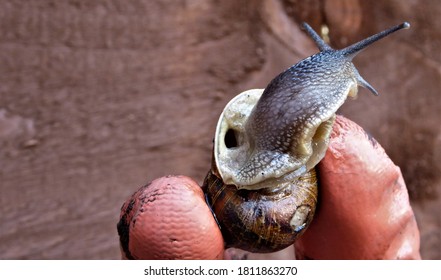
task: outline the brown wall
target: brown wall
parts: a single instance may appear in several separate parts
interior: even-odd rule
[[[116,226],[120,207],[127,196],[148,181],[165,174],[186,174],[201,182],[209,166],[214,126],[223,107],[234,95],[249,88],[264,87],[272,77],[300,59],[316,52],[314,45],[300,30],[297,22],[307,20],[317,29],[323,22],[330,26],[332,45],[341,47],[405,20],[411,21],[412,28],[372,46],[355,61],[360,72],[380,93],[380,97],[373,97],[365,90],[361,90],[358,100],[345,103],[342,113],[359,123],[377,139],[404,172],[422,233],[422,253],[424,258],[441,258],[441,219],[439,215],[441,184],[441,131],[440,126],[441,46],[441,8],[436,1],[310,1],[309,6],[294,0],[244,1],[151,1],[147,0],[113,1],[68,0],[64,1],[0,1],[0,259],[117,259],[119,254]]]

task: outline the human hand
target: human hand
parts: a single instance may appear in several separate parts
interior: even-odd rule
[[[338,116],[333,127],[330,144],[326,156],[319,165],[319,201],[314,220],[304,234],[295,244],[297,258],[316,259],[419,259],[419,234],[414,215],[409,203],[407,190],[399,168],[393,164],[379,144],[372,139],[357,125],[344,117]],[[224,257],[224,249],[222,235],[205,201],[202,190],[192,179],[182,176],[170,176],[157,179],[149,185],[138,190],[123,204],[118,230],[120,236],[122,257],[132,259],[220,259]]]

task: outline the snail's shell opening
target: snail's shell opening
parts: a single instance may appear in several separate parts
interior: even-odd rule
[[[287,158],[295,157],[301,154],[304,160],[299,164],[290,164],[295,160],[286,160],[284,165],[280,169],[272,170],[261,170],[266,177],[251,184],[244,184],[236,180],[238,171],[240,171],[254,153],[253,139],[250,138],[245,131],[246,123],[253,109],[263,93],[264,89],[253,89],[241,93],[235,97],[227,104],[220,117],[217,125],[214,142],[214,158],[217,171],[225,184],[234,185],[238,188],[251,189],[259,189],[271,187],[281,183],[293,180],[302,175],[311,169],[324,157],[328,144],[331,130],[335,115],[324,121],[317,126],[308,129],[306,139],[291,152],[283,155]]]
[[[216,129],[214,144],[214,157],[217,169],[224,183],[238,186],[233,180],[233,174],[242,167],[248,158],[251,149],[249,139],[246,139],[245,128],[246,121],[251,113],[252,110],[263,93],[263,89],[254,89],[243,92],[235,97],[228,103],[220,116]]]

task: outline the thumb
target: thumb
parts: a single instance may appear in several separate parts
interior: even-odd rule
[[[295,244],[297,258],[328,259],[419,259],[419,233],[413,212],[409,203],[408,193],[400,169],[389,158],[381,146],[364,132],[362,128],[346,118],[338,116],[334,125],[329,148],[325,157],[319,165],[319,202],[316,216],[307,231]]]

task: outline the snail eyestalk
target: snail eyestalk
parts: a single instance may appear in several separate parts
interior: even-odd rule
[[[302,26],[311,38],[313,39],[320,51],[331,50],[333,49],[314,31],[310,25],[304,22],[302,25]]]
[[[351,59],[354,57],[361,51],[370,45],[379,40],[397,31],[410,28],[410,24],[407,22],[403,22],[403,23],[392,27],[388,29],[371,36],[363,40],[341,50],[342,54],[347,57]]]
[[[370,45],[379,40],[393,33],[402,29],[406,29],[410,28],[410,24],[407,22],[403,22],[403,23],[395,26],[383,31],[369,37],[363,40],[343,49],[339,51],[343,54],[343,56],[350,60],[351,60],[360,52]],[[358,85],[363,87],[367,89],[377,96],[379,95],[375,88],[362,78],[360,74],[355,69],[354,74]]]

